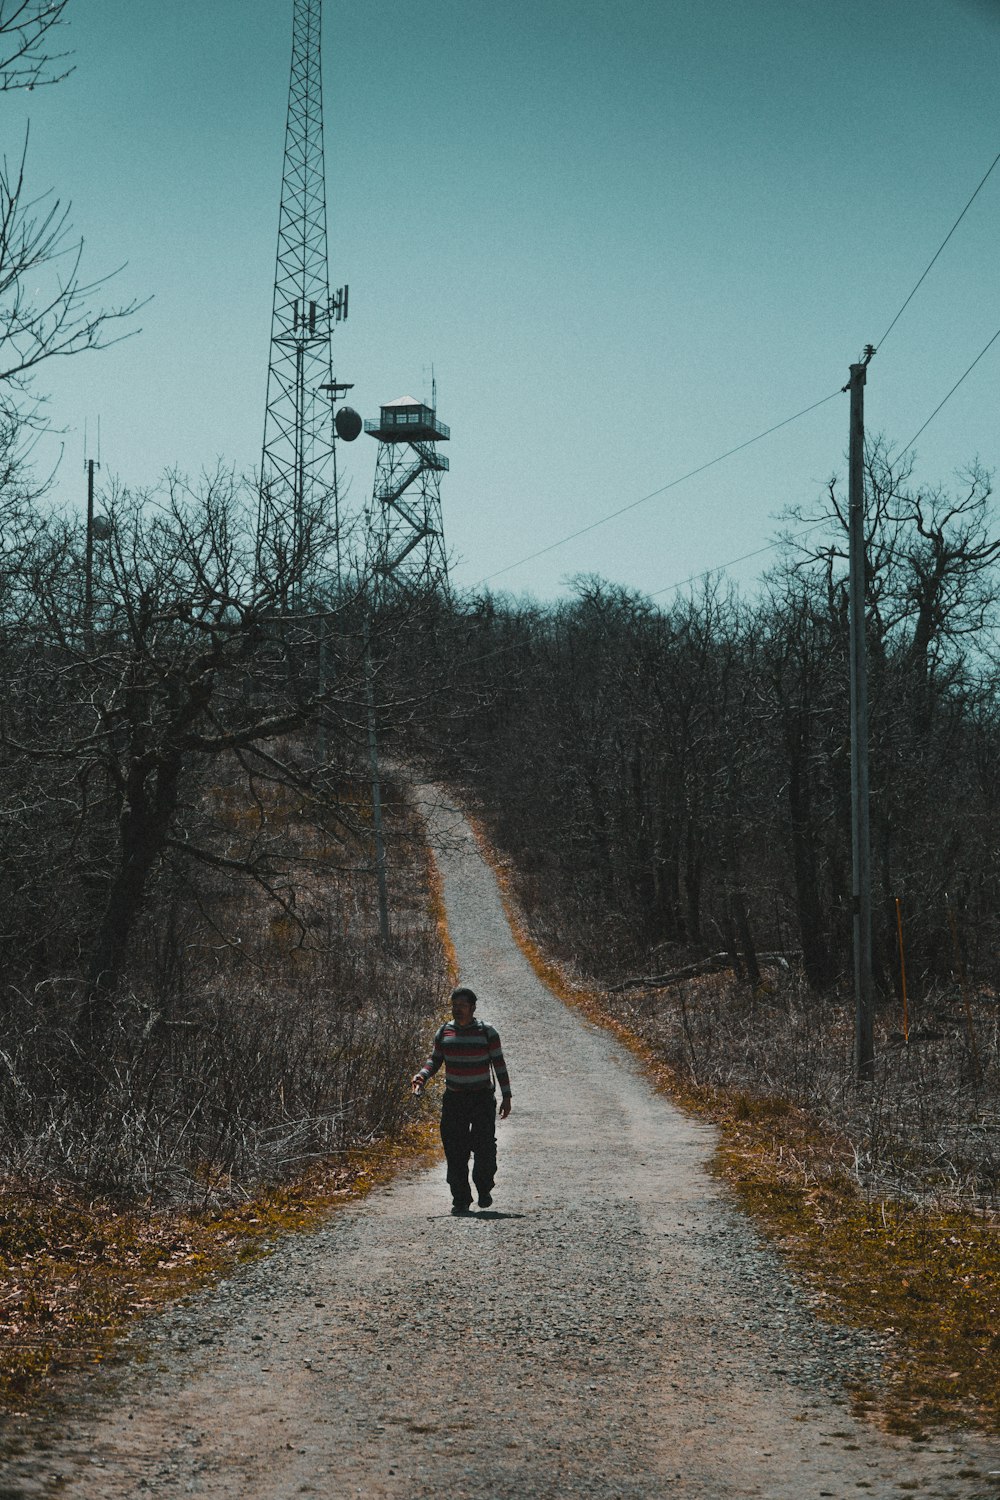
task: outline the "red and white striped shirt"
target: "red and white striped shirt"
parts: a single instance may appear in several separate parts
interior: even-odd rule
[[[496,1029],[475,1019],[469,1026],[461,1027],[452,1019],[440,1026],[435,1036],[432,1051],[416,1076],[426,1082],[444,1063],[446,1075],[446,1089],[462,1091],[492,1090],[491,1067],[500,1086],[503,1097],[511,1097],[511,1087],[499,1036]]]

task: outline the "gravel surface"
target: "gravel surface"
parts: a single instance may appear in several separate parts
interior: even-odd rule
[[[499,1027],[512,1075],[515,1111],[500,1127],[500,1169],[494,1209],[452,1219],[442,1164],[333,1214],[323,1230],[284,1241],[274,1255],[139,1328],[118,1369],[72,1394],[54,1420],[22,1420],[8,1439],[22,1447],[0,1471],[0,1498],[54,1495],[109,1500],[155,1494],[278,1500],[294,1497],[570,1497],[682,1497],[686,1500],[924,1495],[936,1499],[1000,1496],[1000,1446],[965,1436],[918,1442],[888,1438],[851,1416],[845,1385],[878,1380],[880,1350],[872,1339],[819,1322],[777,1259],[706,1171],[715,1134],[656,1095],[615,1041],[560,1004],[535,977],[511,939],[492,878],[458,814],[428,799],[425,810],[439,839],[449,921],[465,980],[480,993],[479,1015]]]

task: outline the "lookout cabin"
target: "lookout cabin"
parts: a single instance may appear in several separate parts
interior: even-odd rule
[[[450,428],[440,421],[432,408],[412,397],[405,396],[381,406],[379,419],[367,419],[364,424],[365,432],[381,442],[390,443],[421,442],[435,442],[449,440]]]

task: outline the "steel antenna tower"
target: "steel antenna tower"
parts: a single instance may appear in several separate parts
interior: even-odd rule
[[[334,528],[339,539],[339,509],[331,393],[337,393],[332,371],[331,333],[334,323],[348,316],[348,286],[330,295],[328,263],[321,64],[321,0],[294,0],[292,51],[277,248],[258,517],[258,568],[263,567],[261,551],[266,542],[269,560],[290,573],[294,593],[303,572],[309,522],[332,500]]]

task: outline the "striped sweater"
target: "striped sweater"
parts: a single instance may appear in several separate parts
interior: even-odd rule
[[[460,1091],[492,1090],[491,1064],[504,1097],[511,1097],[511,1087],[498,1033],[493,1027],[475,1019],[468,1027],[461,1027],[452,1019],[440,1026],[435,1036],[432,1051],[416,1076],[426,1082],[444,1063],[446,1076],[446,1089]]]

